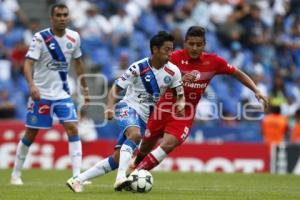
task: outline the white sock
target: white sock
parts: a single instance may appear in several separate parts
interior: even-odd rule
[[[119,166],[116,179],[125,178],[126,176],[126,172],[130,163],[130,161],[132,157],[132,155],[137,145],[132,141],[128,139],[127,139],[121,147],[120,151]]]
[[[74,177],[79,175],[80,173],[81,166],[82,160],[82,148],[81,141],[79,140],[77,141],[69,142],[69,155],[71,159],[72,168],[73,176]]]
[[[151,153],[156,160],[160,163],[163,159],[167,157],[168,153],[167,155],[166,153],[159,145],[158,147],[151,152]]]
[[[98,176],[101,176],[108,173],[117,168],[117,167],[111,157],[109,157],[102,160],[97,163],[91,168],[80,174],[76,177],[76,180],[80,181],[82,183],[86,181],[87,180],[94,178]],[[111,163],[112,162],[114,163]]]
[[[21,177],[21,170],[25,161],[27,155],[29,150],[29,146],[27,146],[20,140],[17,146],[16,154],[12,176],[17,177]]]

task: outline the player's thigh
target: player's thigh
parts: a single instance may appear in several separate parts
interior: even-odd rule
[[[28,101],[27,108],[26,122],[25,125],[27,128],[36,129],[48,129],[52,127],[53,117],[51,110],[52,102],[52,101],[44,99],[32,101],[31,96]]]
[[[156,118],[152,114],[148,120],[147,124],[147,128],[144,135],[143,140],[145,143],[149,144],[156,143],[157,140],[162,137],[164,132],[165,126],[168,120],[168,116],[164,116],[160,118]]]
[[[53,102],[52,106],[52,110],[58,118],[60,122],[61,123],[63,124],[67,122],[71,123],[72,122],[77,122],[77,114],[75,106],[73,100],[70,98],[66,98],[68,99],[57,100]]]
[[[161,137],[154,137],[150,139],[147,139],[143,138],[143,140],[142,140],[140,145],[139,150],[141,153],[146,154],[150,152],[154,147],[157,143],[160,138]]]
[[[124,143],[127,138],[128,133],[127,130],[129,130],[129,133],[135,133],[141,135],[141,122],[139,117],[135,110],[127,105],[125,102],[120,102],[116,105],[115,112],[115,119],[117,123],[121,130],[119,134],[117,145],[116,144],[115,148],[120,148],[120,146]]]
[[[174,121],[169,121],[166,125],[165,129],[165,133],[167,133],[174,136],[178,141],[179,143],[180,144],[184,142],[188,136],[189,135],[192,124],[193,123],[189,120],[172,120]]]
[[[77,122],[71,122],[65,121],[67,122],[63,122],[62,125],[63,125],[65,130],[68,135],[69,136],[73,136],[78,135]]]

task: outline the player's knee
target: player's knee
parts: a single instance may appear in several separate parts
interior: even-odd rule
[[[119,149],[117,149],[113,152],[112,157],[115,162],[115,163],[119,163],[119,159],[120,153]]]
[[[130,132],[127,137],[127,138],[131,140],[137,144],[139,144],[140,140],[141,142],[142,137],[140,133],[141,132],[135,131],[134,132]]]
[[[177,145],[177,143],[173,142],[162,142],[164,143],[160,143],[162,144],[160,145],[163,150],[168,154],[169,153],[175,149]]]
[[[79,135],[78,134],[78,130],[76,125],[74,124],[67,124],[69,125],[65,126],[65,130],[69,136]]]
[[[38,132],[38,130],[36,129],[27,129],[25,133],[24,137],[26,137],[26,138],[29,142],[33,143],[35,139]]]

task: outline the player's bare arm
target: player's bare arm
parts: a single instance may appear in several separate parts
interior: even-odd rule
[[[181,117],[183,117],[185,113],[184,114],[185,108],[185,101],[184,90],[182,85],[179,86],[175,88],[176,98],[177,96],[176,103],[176,116]]]
[[[114,107],[118,94],[121,90],[121,88],[114,84],[110,90],[108,94],[107,100],[107,104],[106,109],[104,113],[106,119],[110,120],[113,119],[114,113]]]
[[[232,76],[236,78],[238,80],[244,85],[246,86],[254,92],[257,99],[259,101],[263,104],[265,110],[267,109],[269,105],[269,101],[267,97],[263,95],[259,89],[257,88],[255,84],[248,75],[241,71],[242,70],[237,69],[233,74]]]
[[[84,74],[84,67],[83,60],[80,58],[76,59],[74,59],[74,63],[76,67],[75,66],[77,76],[80,77],[81,92],[83,93],[84,97],[85,104],[89,104],[87,103],[90,102],[89,95],[89,89],[87,83],[85,79],[82,75]]]
[[[32,74],[32,69],[35,61],[31,59],[26,59],[24,65],[24,73],[29,86],[31,98],[34,100],[40,100],[40,93],[38,89],[35,85],[33,81]]]

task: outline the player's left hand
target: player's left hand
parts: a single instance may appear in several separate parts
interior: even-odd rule
[[[183,82],[187,82],[191,83],[195,81],[196,79],[196,78],[195,74],[191,73],[186,73],[186,74],[182,76],[182,80]]]
[[[108,109],[110,108],[106,109],[104,113],[105,119],[112,120],[114,116],[114,110],[112,109]]]
[[[176,105],[176,109],[175,113],[176,117],[184,117],[185,115],[185,108],[184,104],[179,103],[177,104]]]
[[[267,97],[263,95],[260,91],[259,91],[255,93],[255,97],[256,97],[258,101],[262,103],[264,110],[265,111],[268,109],[269,105],[269,101]]]

